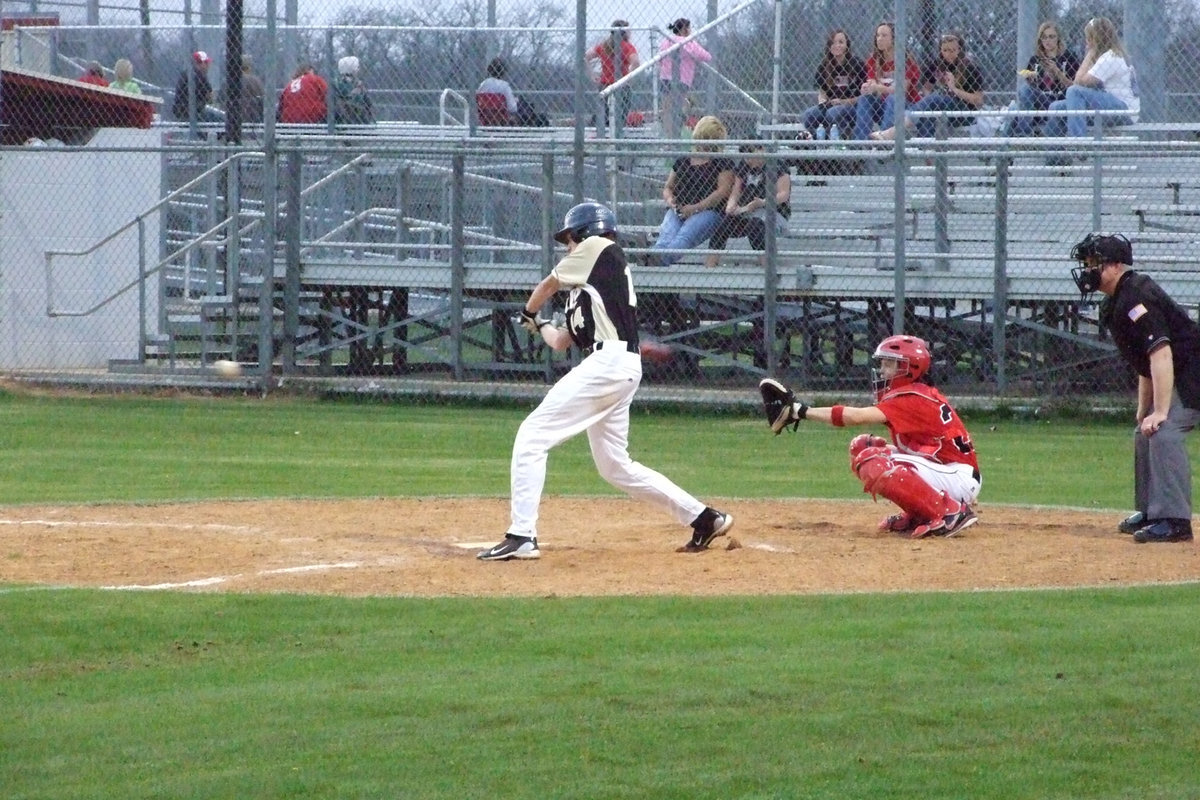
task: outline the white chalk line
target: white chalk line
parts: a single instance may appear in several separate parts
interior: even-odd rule
[[[104,590],[121,591],[137,591],[203,587],[216,585],[246,577],[240,573],[229,576],[216,576],[180,582],[149,584],[110,585],[97,587]],[[314,564],[263,570],[253,573],[254,578],[275,575],[325,571],[337,569],[355,569],[363,566],[362,562],[337,562],[339,563]]]
[[[235,531],[244,532],[260,530],[253,526],[219,524],[221,523],[172,523],[141,521],[103,521],[69,520],[13,519],[0,519],[0,525],[75,528],[110,528],[114,527],[125,528],[131,527],[164,529],[185,531],[194,530]]]

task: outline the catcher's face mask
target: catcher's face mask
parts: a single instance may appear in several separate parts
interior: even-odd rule
[[[912,382],[908,359],[881,357],[876,359],[876,366],[872,368],[872,385],[875,397],[879,399],[895,386],[900,386]]]
[[[1073,247],[1070,257],[1080,264],[1071,271],[1072,277],[1084,300],[1100,288],[1102,271],[1107,263],[1118,263],[1132,265],[1133,261],[1131,244],[1125,236],[1118,234],[1091,233]]]
[[[1080,266],[1071,269],[1072,278],[1084,299],[1099,289],[1100,285],[1103,266],[1097,258],[1079,262]]]

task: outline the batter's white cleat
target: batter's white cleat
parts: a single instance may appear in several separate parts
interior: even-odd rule
[[[487,561],[504,561],[514,559],[534,560],[541,557],[536,538],[524,537],[506,533],[505,539],[490,549],[478,553],[477,559]]]
[[[679,550],[683,552],[699,552],[707,549],[713,540],[723,535],[732,528],[734,520],[731,514],[725,514],[707,506],[691,525],[693,532],[691,539]]]

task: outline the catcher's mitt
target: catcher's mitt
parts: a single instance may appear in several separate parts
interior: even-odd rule
[[[759,387],[768,424],[777,436],[788,424],[795,430],[801,420],[805,418],[808,408],[806,404],[797,401],[793,392],[774,379],[766,378],[760,381]]]

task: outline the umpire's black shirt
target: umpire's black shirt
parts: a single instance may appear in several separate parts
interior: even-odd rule
[[[1150,354],[1165,344],[1171,345],[1176,389],[1187,408],[1200,409],[1200,328],[1176,302],[1152,279],[1130,269],[1119,278],[1113,295],[1105,299],[1101,307],[1100,322],[1111,331],[1114,342],[1125,359],[1141,377],[1150,378]]]

